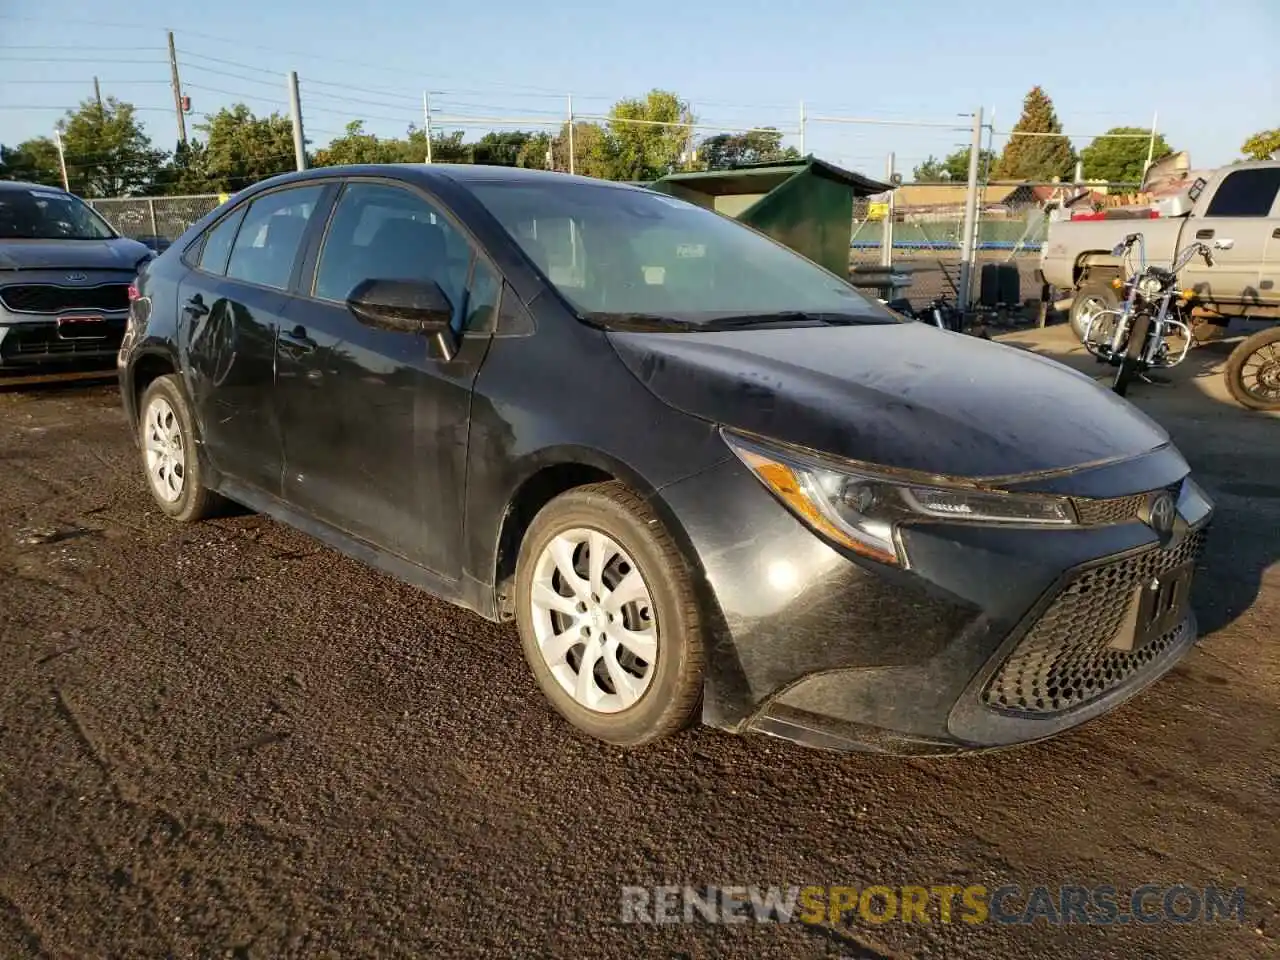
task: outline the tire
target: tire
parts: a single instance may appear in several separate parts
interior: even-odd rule
[[[1152,320],[1143,314],[1134,318],[1129,333],[1124,355],[1121,360],[1115,377],[1113,389],[1117,395],[1124,396],[1133,377],[1139,370],[1147,336]]]
[[[576,488],[552,500],[539,512],[524,536],[517,561],[515,592],[516,618],[524,655],[541,689],[554,708],[579,730],[610,744],[631,748],[671,735],[692,723],[701,700],[706,658],[703,628],[690,570],[669,533],[646,502],[620,482],[607,482]],[[598,549],[604,567],[594,588],[590,557]],[[634,600],[636,582],[629,575],[638,576],[644,598]],[[622,641],[615,630],[620,626],[635,640]],[[620,607],[610,608],[610,593],[623,601]],[[589,658],[593,669],[584,677],[581,668]],[[566,561],[575,578],[571,582],[563,572]]]
[[[1088,280],[1078,289],[1072,303],[1069,315],[1069,322],[1078,340],[1083,341],[1088,316],[1100,309],[1120,309],[1120,298],[1118,292],[1112,286],[1110,277],[1099,276]]]
[[[1268,411],[1280,410],[1280,327],[1274,327],[1251,335],[1236,347],[1230,355],[1226,364],[1225,377],[1229,392],[1239,404],[1250,409]]]
[[[144,473],[152,497],[165,514],[180,522],[194,522],[215,514],[222,500],[204,484],[203,470],[197,450],[196,432],[188,401],[176,376],[167,375],[155,379],[145,391],[139,406],[138,438]]]

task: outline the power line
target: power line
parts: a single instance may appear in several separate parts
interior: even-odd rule
[[[81,104],[71,105],[56,105],[50,104],[42,105],[18,104],[20,105],[0,104],[0,110],[27,110],[76,111],[81,108]],[[134,111],[167,111],[171,108],[137,106],[130,105]]]
[[[33,79],[21,78],[19,79],[0,79],[0,85],[11,84],[65,84],[91,86],[94,78],[89,78],[81,80],[76,80],[60,78],[50,79]],[[169,80],[143,79],[123,79],[99,78],[103,86],[112,85],[161,84],[168,84]]]
[[[84,64],[92,63],[136,64],[140,62],[149,62],[145,60],[140,61],[137,57],[123,58],[109,58],[97,56],[87,57],[82,54],[78,56],[62,58],[44,57],[33,57],[0,55],[0,60],[15,62],[70,63]]]
[[[272,76],[277,78],[272,80],[261,79],[247,76],[237,73],[221,70],[198,63],[188,63],[184,65],[184,72],[189,74],[193,71],[200,73],[206,73],[224,77],[236,79],[246,82],[267,86],[277,87],[281,85],[283,79],[273,72]]]

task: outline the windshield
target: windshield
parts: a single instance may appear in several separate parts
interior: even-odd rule
[[[54,190],[7,190],[0,190],[0,239],[52,239],[97,240],[113,238],[115,234],[102,218],[77,197]]]
[[[726,218],[689,203],[654,192],[574,183],[506,181],[470,184],[471,190],[505,227],[566,300],[583,316],[613,328],[646,329],[710,329],[758,325],[808,325],[830,323],[896,323],[895,318],[874,306],[850,285],[786,248]]]

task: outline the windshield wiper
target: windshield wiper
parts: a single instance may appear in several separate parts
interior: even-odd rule
[[[619,332],[659,332],[686,331],[697,329],[697,325],[688,323],[666,315],[639,313],[616,313],[594,312],[584,314],[583,318],[593,325],[608,330]]]
[[[721,330],[780,325],[792,326],[801,325],[826,325],[830,326],[870,324],[887,322],[873,315],[860,316],[841,313],[794,311],[778,311],[769,313],[747,314],[717,318],[702,325],[703,330]]]

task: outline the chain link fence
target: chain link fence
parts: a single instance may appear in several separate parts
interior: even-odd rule
[[[121,198],[89,200],[88,203],[122,235],[163,247],[177,239],[183,232],[218,206],[220,202],[219,194],[143,198]]]

